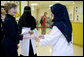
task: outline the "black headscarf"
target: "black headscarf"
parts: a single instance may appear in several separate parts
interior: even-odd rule
[[[31,8],[29,6],[25,6],[23,15],[20,17],[18,25],[19,25],[19,29],[21,32],[22,27],[30,27],[31,29],[32,30],[36,28],[36,22],[35,18],[31,15]]]
[[[58,3],[56,4],[51,7],[51,11],[54,15],[54,17],[53,22],[54,20],[53,26],[57,26],[58,28],[63,34],[66,38],[68,42],[69,43],[72,39],[72,27],[69,17],[68,12],[66,6],[65,6],[61,4]]]

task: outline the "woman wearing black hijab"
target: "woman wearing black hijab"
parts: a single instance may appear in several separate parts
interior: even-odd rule
[[[29,6],[25,6],[23,15],[21,16],[18,24],[19,28],[19,33],[23,34],[23,35],[36,36],[37,36],[36,24],[36,20],[35,19],[31,14],[31,8]],[[20,55],[23,56],[36,56],[36,40],[32,39],[30,39],[26,40],[20,41]]]
[[[53,16],[53,23],[54,21],[53,26],[51,33],[48,35],[42,35],[38,37],[42,40],[39,40],[39,43],[41,46],[45,46],[49,45],[53,46],[53,49],[52,56],[73,56],[73,52],[72,41],[72,26],[69,18],[68,13],[66,6],[58,3],[56,4],[51,7],[51,11]]]

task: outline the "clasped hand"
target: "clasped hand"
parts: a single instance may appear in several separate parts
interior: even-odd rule
[[[44,39],[44,35],[36,36],[31,36],[25,35],[24,34],[23,39],[32,39],[38,41],[38,42],[42,39]]]

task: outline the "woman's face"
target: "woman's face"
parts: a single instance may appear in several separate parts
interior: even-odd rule
[[[4,8],[1,8],[1,14],[5,14],[6,12]]]
[[[15,9],[17,8],[11,8],[9,11],[9,12],[13,17],[15,15],[17,10]]]

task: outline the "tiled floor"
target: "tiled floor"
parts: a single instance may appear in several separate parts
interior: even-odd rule
[[[83,56],[83,48],[79,46],[73,45],[74,55],[75,56]]]
[[[37,47],[37,50],[38,56],[51,56],[52,51],[52,47],[48,46],[46,47]],[[73,50],[74,56],[83,56],[83,48],[79,47],[80,46],[73,45]]]
[[[52,47],[50,46],[44,47],[40,47],[37,42],[37,55],[40,56],[51,56],[52,51]],[[73,50],[74,56],[83,56],[83,48],[75,45],[73,45]]]
[[[50,46],[44,47],[40,47],[38,43],[37,44],[37,55],[40,56],[51,56],[52,51],[52,47]],[[73,50],[74,56],[83,56],[83,48],[75,45],[73,45]],[[52,30],[49,29],[47,29],[47,33],[48,33]],[[38,30],[39,36],[41,33],[40,34],[41,30]],[[18,53],[19,53],[19,52],[18,51]]]

